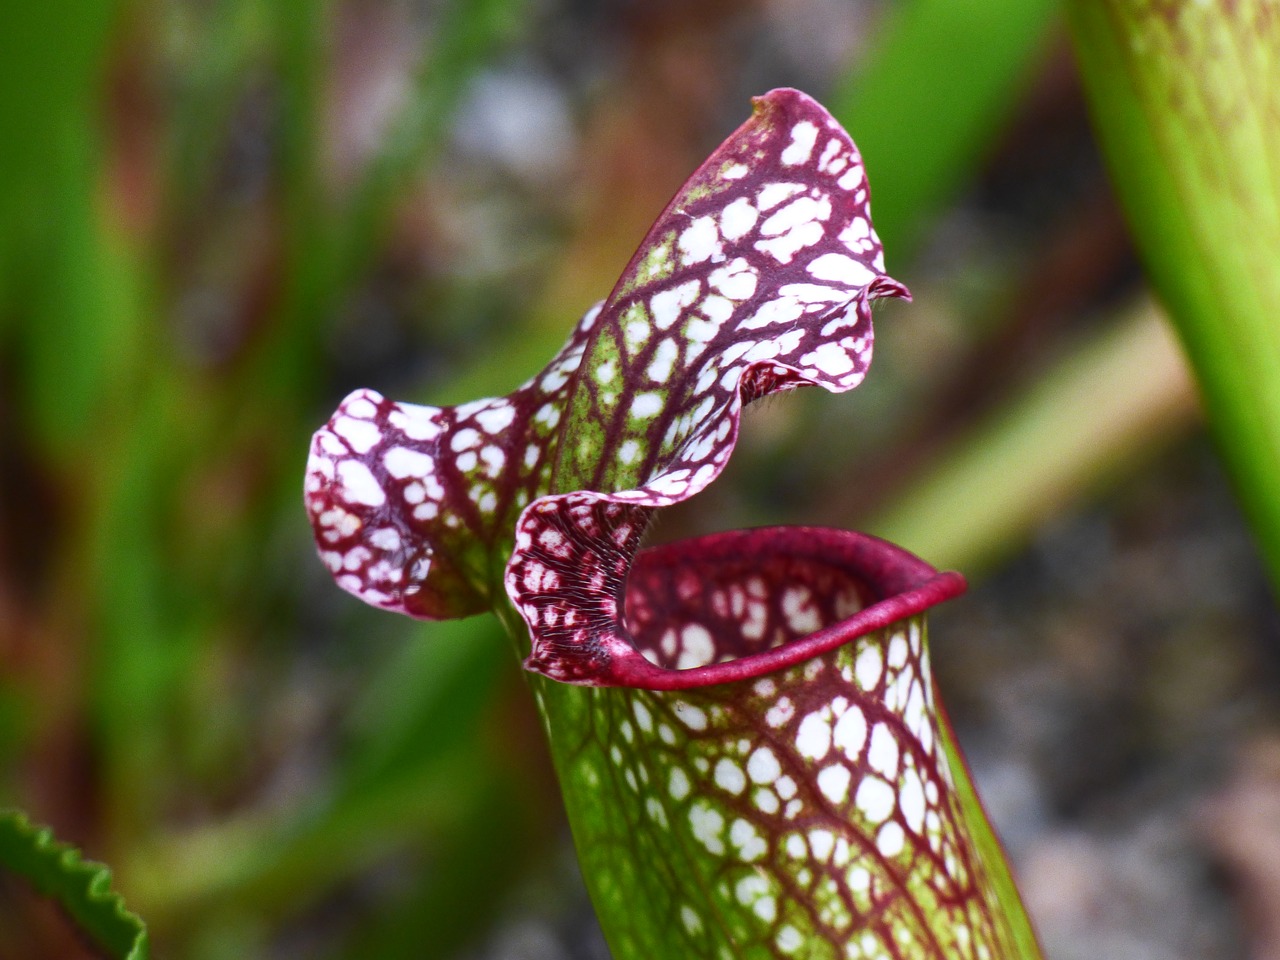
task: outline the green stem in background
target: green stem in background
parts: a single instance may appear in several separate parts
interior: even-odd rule
[[[1158,309],[1145,301],[1072,350],[1043,377],[958,441],[931,467],[899,493],[887,510],[868,520],[865,529],[936,561],[943,568],[964,569],[969,576],[989,567],[1020,544],[1066,500],[1097,487],[1124,464],[1133,464],[1140,452],[1158,448],[1190,427],[1198,409],[1183,358]]]
[[[409,832],[428,849],[445,833],[469,830],[477,798],[505,783],[503,770],[487,756],[479,719],[492,704],[491,692],[509,653],[494,622],[475,619],[432,625],[429,636],[416,637],[368,684],[333,791],[306,805],[275,811],[256,810],[181,833],[150,838],[119,866],[133,899],[158,932],[195,912],[248,910],[259,916],[285,916],[302,908],[356,869],[375,860]]]
[[[1205,410],[1275,583],[1280,583],[1280,497],[1275,496],[1280,470],[1280,5],[1273,0],[1212,0],[1202,3],[1168,3],[1149,0],[1072,0],[1066,7],[1096,128],[1152,282],[1169,308],[1202,391]]]
[[[901,259],[922,231],[971,177],[999,130],[1026,91],[1026,81],[1056,19],[1057,5],[1049,0],[918,0],[894,6],[876,33],[865,63],[835,91],[831,111],[858,139],[875,192],[877,229],[885,246]]]

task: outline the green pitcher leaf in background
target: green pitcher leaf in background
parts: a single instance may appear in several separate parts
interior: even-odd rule
[[[1280,202],[1280,4],[1272,0],[1210,0],[1193,4],[1150,0],[1075,0],[1066,4],[1096,128],[1149,275],[1174,320],[1201,389],[1205,408],[1275,583],[1280,583],[1280,497],[1276,497],[1276,477],[1280,475]]]

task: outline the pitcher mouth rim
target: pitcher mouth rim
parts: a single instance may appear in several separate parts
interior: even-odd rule
[[[940,603],[962,594],[968,586],[962,574],[942,572],[902,547],[872,535],[838,528],[810,526],[770,526],[714,533],[648,548],[637,553],[637,563],[690,564],[754,550],[766,550],[773,556],[783,555],[802,560],[808,558],[845,569],[865,589],[872,601],[847,618],[770,649],[713,664],[683,669],[661,667],[639,653],[614,663],[606,685],[672,691],[752,680],[809,661],[870,633],[918,615]]]

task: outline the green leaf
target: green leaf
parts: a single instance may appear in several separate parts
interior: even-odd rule
[[[76,847],[56,841],[50,828],[35,827],[21,811],[0,812],[0,865],[27,880],[42,894],[55,900],[80,930],[111,957],[121,960],[147,960],[149,952],[146,928],[141,919],[127,910],[121,897],[110,889],[111,872],[105,865],[83,859]]]
[[[1280,256],[1280,10],[1274,0],[1209,0],[1199,3],[1167,3],[1148,0],[1074,0],[1066,6],[1097,131],[1151,279],[1174,320],[1201,388],[1206,411],[1276,584],[1280,584],[1280,500],[1275,494],[1280,468]]]

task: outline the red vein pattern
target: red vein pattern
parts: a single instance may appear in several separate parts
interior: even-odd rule
[[[322,558],[341,586],[371,604],[421,617],[452,617],[511,604],[530,630],[529,670],[558,766],[587,879],[616,957],[998,960],[1035,956],[1034,940],[936,700],[923,633],[923,610],[961,590],[964,584],[879,541],[844,532],[785,528],[725,534],[636,554],[652,511],[695,495],[721,472],[736,442],[742,405],[772,392],[812,384],[837,393],[858,385],[872,357],[871,302],[907,291],[885,275],[860,157],[849,138],[819,104],[794,90],[776,90],[757,100],[755,113],[696,171],[655,223],[608,299],[587,314],[548,369],[508,396],[445,408],[394,403],[369,390],[353,392],[312,442],[305,498]]]
[[[328,423],[313,436],[305,483],[305,502],[321,557],[340,587],[372,605],[422,618],[443,619],[487,611],[494,606],[489,570],[492,553],[506,553],[515,516],[548,485],[565,398],[600,310],[598,305],[584,316],[566,345],[543,372],[509,395],[446,408],[391,402],[373,390],[361,389],[349,394]]]
[[[562,733],[556,753],[584,859],[611,932],[611,943],[622,956],[717,957],[717,945],[730,945],[733,957],[993,960],[1019,955],[997,899],[991,870],[967,819],[956,784],[968,782],[949,756],[949,733],[938,711],[923,630],[923,609],[964,589],[959,576],[940,573],[892,546],[857,534],[822,529],[771,528],[722,534],[645,551],[638,556],[626,593],[626,620],[635,639],[659,661],[751,655],[762,646],[800,644],[817,631],[839,635],[826,650],[767,676],[676,691],[597,689],[578,697],[542,697],[549,723]],[[885,601],[894,604],[887,625],[867,629],[868,616]],[[627,797],[602,812],[596,805],[605,796]],[[610,899],[612,890],[629,890],[624,900]]]
[[[905,288],[884,275],[882,250],[870,222],[868,187],[859,154],[848,136],[819,104],[795,90],[776,90],[757,100],[754,114],[698,169],[659,217],[606,302],[588,313],[546,371],[508,396],[445,408],[395,403],[368,389],[353,393],[313,439],[306,481],[306,502],[323,560],[343,588],[374,605],[424,618],[460,616],[492,608],[503,589],[531,629],[529,668],[560,680],[589,684],[690,683],[657,675],[678,672],[652,663],[639,654],[618,615],[622,586],[651,510],[694,496],[717,476],[733,451],[743,404],[768,393],[810,384],[841,392],[859,384],[871,359],[871,302],[881,296],[906,296]],[[501,587],[495,583],[493,557],[506,553],[515,542]],[[704,683],[731,673],[698,674]]]
[[[606,303],[589,337],[569,401],[570,413],[551,485],[561,493],[536,500],[521,516],[506,579],[507,593],[529,626],[534,646],[525,666],[564,682],[652,686],[680,683],[640,654],[617,613],[627,569],[651,510],[692,497],[720,474],[736,442],[742,405],[766,394],[808,384],[839,393],[860,384],[872,356],[871,302],[881,296],[906,296],[906,288],[884,275],[882,249],[871,225],[868,188],[860,156],[849,137],[820,105],[797,91],[779,90],[757,100],[755,114],[699,168],[656,221]],[[731,671],[699,673],[698,683],[729,679]],[[701,666],[688,654],[671,666]]]

